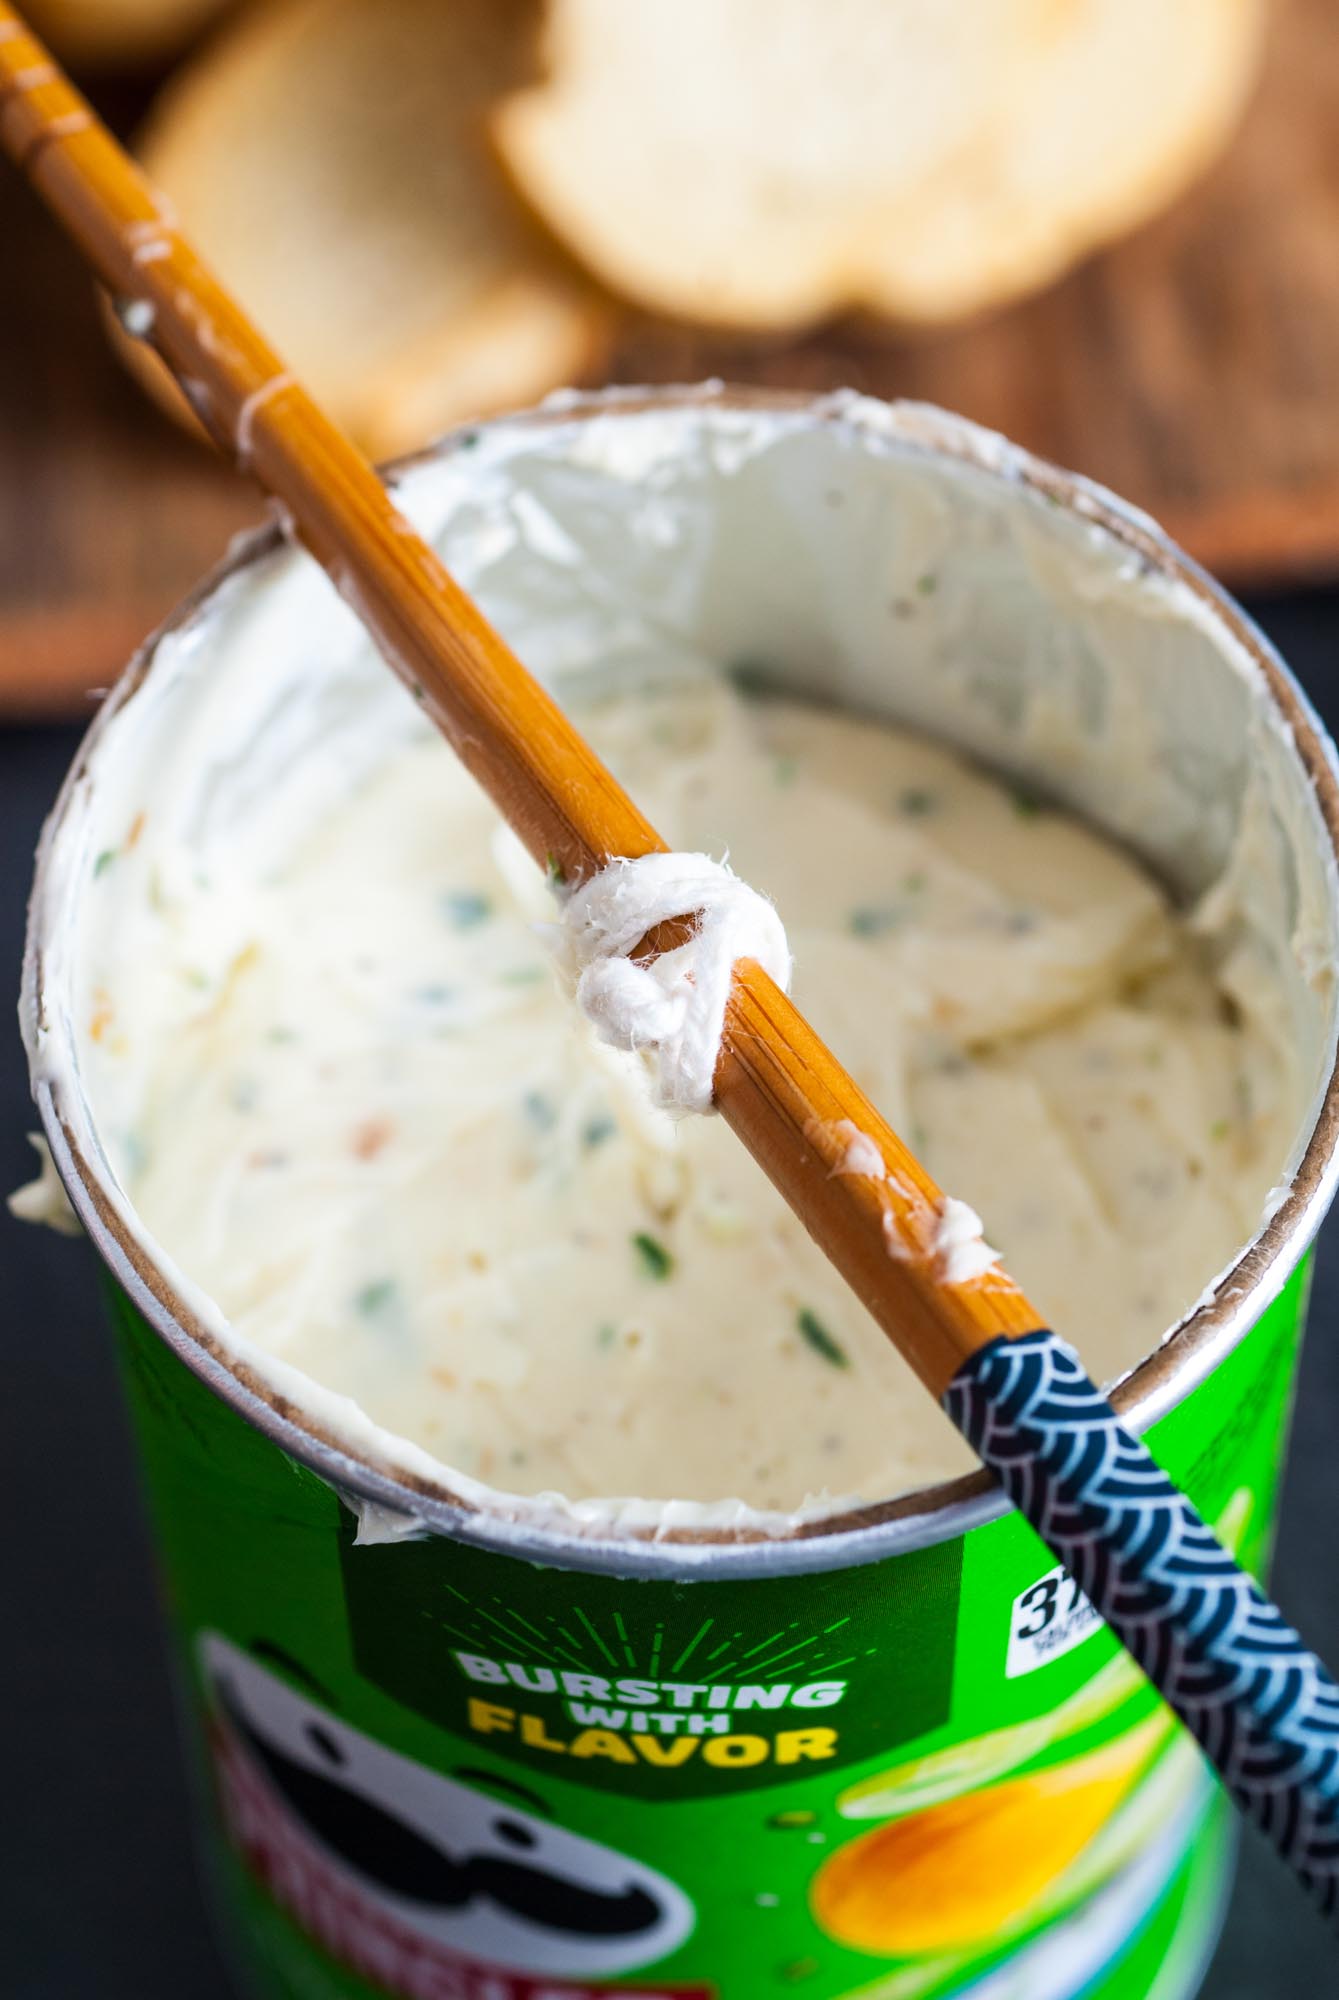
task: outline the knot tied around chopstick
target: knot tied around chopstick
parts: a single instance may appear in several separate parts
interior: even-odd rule
[[[774,906],[721,862],[703,854],[669,852],[615,860],[565,898],[562,907],[560,955],[575,978],[577,1002],[603,1041],[622,1050],[647,1052],[654,1058],[655,1096],[662,1107],[678,1115],[713,1110],[713,1083],[734,963],[741,959],[755,959],[784,990],[789,986],[792,962],[784,928]],[[686,941],[643,962],[632,956],[650,932],[675,919],[694,920]]]

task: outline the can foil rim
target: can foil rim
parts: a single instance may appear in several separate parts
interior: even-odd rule
[[[201,1322],[128,1228],[77,1138],[49,1079],[38,1077],[33,1092],[56,1166],[76,1212],[112,1276],[158,1335],[195,1375],[265,1436],[347,1496],[385,1509],[421,1530],[554,1566],[648,1577],[700,1572],[769,1575],[852,1567],[951,1539],[1008,1512],[1009,1502],[983,1471],[852,1509],[802,1519],[786,1530],[677,1524],[584,1531],[473,1503],[438,1481],[363,1459],[234,1353]],[[1096,527],[1167,579],[1186,587],[1259,672],[1305,772],[1339,861],[1339,755],[1318,715],[1275,648],[1234,599],[1142,512],[1082,475],[1065,471],[965,419],[927,405],[712,383],[560,393],[532,410],[460,426],[433,444],[384,468],[388,478],[451,455],[487,426],[537,430],[613,415],[719,408],[808,417],[811,422],[872,430],[907,454],[949,459],[1038,494]],[[1247,1333],[1284,1287],[1313,1240],[1339,1184],[1339,1062],[1336,1058],[1294,1179],[1276,1211],[1212,1289],[1112,1390],[1113,1405],[1141,1433],[1185,1400]],[[47,857],[104,727],[139,688],[163,638],[189,622],[223,583],[282,545],[283,531],[277,519],[241,535],[134,655],[88,732],[47,822],[39,849],[24,964],[23,1007],[33,1017],[42,1001],[41,893]]]

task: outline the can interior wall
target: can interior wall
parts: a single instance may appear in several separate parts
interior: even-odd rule
[[[553,1516],[482,1492],[239,1346],[217,1312],[140,1232],[116,1174],[121,1084],[80,1029],[114,927],[124,949],[152,949],[130,902],[90,896],[97,860],[147,796],[175,839],[256,855],[387,751],[417,720],[330,589],[270,534],[244,547],[135,665],[96,726],[54,816],[39,867],[24,995],[37,1094],[62,1178],[119,1286],[117,1315],[178,1617],[232,1840],[223,1865],[274,1992],[882,1994],[1141,1992],[1188,1992],[1222,1886],[1222,1821],[1195,1755],[1027,1531],[979,1478],[789,1529],[680,1511]],[[560,689],[662,668],[677,635],[725,662],[763,657],[781,685],[908,721],[1081,809],[1190,897],[1231,868],[1245,935],[1276,980],[1307,1078],[1308,1103],[1282,1199],[1258,1237],[1168,1341],[1117,1388],[1118,1401],[1248,1560],[1263,1561],[1302,1306],[1302,1257],[1333,1189],[1337,796],[1329,746],[1289,676],[1247,621],[1140,516],[967,425],[921,408],[697,391],[589,399],[457,437],[398,476],[402,501],[532,667]]]

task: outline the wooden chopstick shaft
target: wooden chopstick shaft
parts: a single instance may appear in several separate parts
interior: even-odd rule
[[[576,883],[617,856],[636,858],[666,845],[548,694],[537,684],[397,508],[375,470],[311,399],[181,235],[170,210],[9,6],[0,0],[0,136],[114,296],[150,317],[147,333],[217,442],[279,500],[293,531],[355,608],[383,652],[536,858]],[[993,1338],[1039,1326],[1040,1318],[1000,1266],[968,1282],[948,1285],[934,1239],[943,1196],[766,972],[748,960],[737,967],[714,1084],[718,1108],[934,1395],[940,1397],[965,1357]],[[884,1178],[832,1174],[845,1149],[841,1125],[853,1125],[880,1149]]]

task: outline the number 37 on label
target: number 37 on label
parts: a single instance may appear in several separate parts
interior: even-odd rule
[[[1005,1677],[1017,1678],[1041,1668],[1075,1648],[1103,1625],[1098,1613],[1072,1576],[1060,1566],[1047,1573],[1014,1600],[1011,1613]]]

